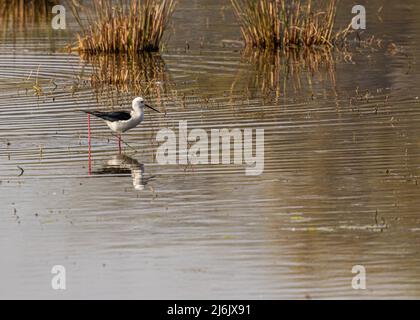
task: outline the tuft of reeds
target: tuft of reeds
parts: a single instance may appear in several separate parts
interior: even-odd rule
[[[263,48],[272,48],[276,49],[281,48],[294,47],[333,46],[335,39],[339,37],[344,37],[346,33],[344,30],[334,34],[334,27],[337,8],[338,0],[308,0],[304,1],[298,0],[231,0],[235,12],[240,22],[243,37],[247,46]]]
[[[14,28],[18,28],[23,29],[29,24],[50,21],[51,13],[51,9],[54,5],[58,4],[58,0],[0,0],[0,19],[2,23],[2,27],[7,28],[10,24]]]
[[[85,6],[74,0],[71,3],[71,8],[74,15],[82,30],[78,37],[77,50],[94,54],[99,53],[135,53],[143,51],[158,51],[161,44],[164,32],[168,26],[176,4],[176,0],[94,0],[90,1],[90,5]],[[84,13],[83,19],[81,13]]]

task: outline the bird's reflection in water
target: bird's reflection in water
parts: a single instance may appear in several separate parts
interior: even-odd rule
[[[107,161],[105,165],[100,169],[93,172],[94,175],[122,175],[131,174],[133,181],[133,185],[136,190],[140,191],[144,190],[148,182],[152,177],[144,178],[144,164],[139,163],[137,160],[123,154],[122,154],[111,157],[113,158]]]

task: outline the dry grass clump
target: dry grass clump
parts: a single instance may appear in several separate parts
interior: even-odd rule
[[[72,11],[82,30],[81,34],[78,34],[78,39],[77,50],[92,53],[114,53],[123,52],[134,53],[142,51],[158,51],[161,43],[164,32],[168,25],[175,7],[176,0],[92,0],[89,5],[83,5],[74,0],[71,3]],[[81,13],[84,13],[83,19]]]
[[[0,0],[0,18],[3,27],[7,28],[7,26],[11,25],[14,27],[24,28],[28,24],[30,24],[48,21],[51,16],[51,8],[59,2],[55,0]]]
[[[327,46],[331,47],[336,39],[345,36],[345,30],[334,34],[333,30],[334,28],[338,0],[321,0],[317,1],[309,0],[304,1],[296,0],[231,0],[234,10],[240,21],[242,33],[246,44],[253,47],[268,48],[304,47],[321,46]]]

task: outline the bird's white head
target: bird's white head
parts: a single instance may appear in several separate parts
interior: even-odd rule
[[[147,107],[159,113],[161,113],[161,112],[152,107],[145,103],[144,99],[142,97],[138,97],[133,100],[132,105],[133,110],[138,113],[143,113],[144,111],[144,107]]]
[[[144,99],[141,97],[136,97],[132,102],[132,106],[133,110],[138,111],[142,111],[140,110],[144,109],[145,105]]]

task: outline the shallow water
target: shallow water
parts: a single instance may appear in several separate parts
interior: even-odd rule
[[[416,38],[420,31],[417,13],[420,7],[416,1],[386,3],[378,19],[375,14],[383,2],[373,0],[366,9],[372,13],[367,32],[383,39],[382,48],[356,48],[351,63],[336,54],[314,66],[315,55],[304,60],[244,53],[235,41],[241,38],[228,1],[184,1],[180,3],[174,18],[174,29],[166,50],[159,56],[148,57],[132,66],[131,73],[141,74],[140,81],[126,88],[102,83],[99,75],[93,87],[90,79],[108,65],[129,68],[124,62],[90,61],[60,49],[73,39],[73,29],[65,33],[48,33],[35,25],[30,33],[5,34],[0,43],[0,298],[318,298],[420,298],[420,200],[419,171],[420,151],[419,48]],[[263,175],[246,177],[244,165],[158,165],[154,157],[157,149],[156,134],[162,128],[176,129],[180,120],[187,120],[189,129],[236,128],[265,129],[265,165]],[[140,127],[125,134],[124,156],[119,156],[116,142],[102,122],[92,118],[91,169],[90,175],[86,116],[78,110],[125,104],[136,94],[144,94],[152,104],[167,112],[165,116],[147,111],[146,120]],[[55,264],[66,266],[67,291],[51,290],[51,269]],[[367,290],[352,290],[353,265],[364,265],[367,272]],[[352,2],[344,1],[338,20],[340,25],[347,25]],[[149,69],[149,65],[159,66],[159,70]]]

